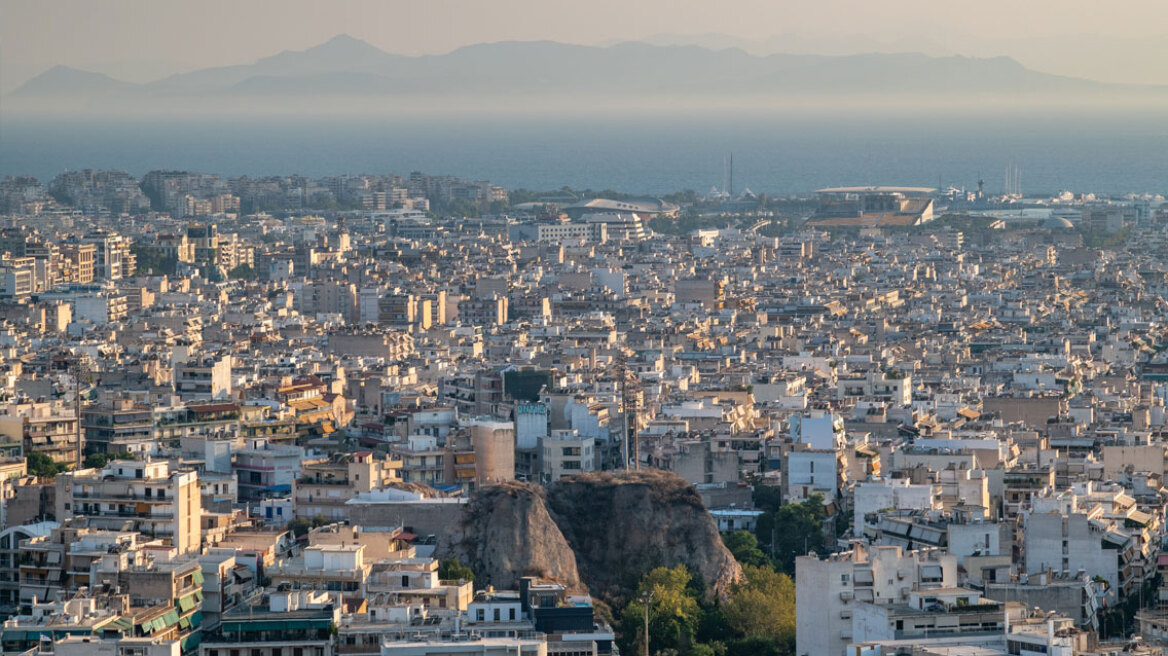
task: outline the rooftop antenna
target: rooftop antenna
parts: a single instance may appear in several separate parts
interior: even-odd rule
[[[723,179],[722,192],[726,194],[727,188],[727,159],[724,153],[723,162]]]
[[[84,434],[81,424],[82,405],[81,392],[82,378],[89,373],[83,359],[83,355],[79,354],[70,367],[74,376],[74,396],[75,426],[76,460],[76,470],[81,470],[84,463]]]
[[[734,181],[733,158],[733,154],[731,151],[729,161],[729,183],[728,196],[733,199]]]

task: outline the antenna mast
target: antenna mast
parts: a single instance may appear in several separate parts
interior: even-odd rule
[[[729,158],[729,182],[728,195],[731,200],[733,198],[734,188],[734,177],[733,158],[733,154],[731,151]]]
[[[74,393],[75,426],[76,462],[75,466],[77,470],[82,469],[84,461],[84,433],[82,428],[81,411],[82,406],[81,395],[82,378],[86,371],[82,355],[77,355],[71,367],[74,378],[75,387]]]

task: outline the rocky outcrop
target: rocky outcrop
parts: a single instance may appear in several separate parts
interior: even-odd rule
[[[711,594],[723,595],[742,575],[741,568],[723,543],[716,527],[693,486],[675,474],[658,470],[641,470],[632,472],[583,474],[561,480],[549,487],[547,495],[552,517],[574,552],[581,576],[595,594],[607,600],[627,599],[642,576],[655,567],[685,565]]]
[[[438,545],[437,552],[440,558],[457,558],[475,572],[477,586],[490,585],[503,589],[517,589],[519,579],[525,576],[535,576],[560,582],[573,591],[585,591],[579,577],[575,555],[547,511],[544,490],[537,485],[517,482],[508,483],[484,488],[474,494],[466,505],[459,523]]]
[[[724,594],[743,572],[723,543],[694,486],[672,473],[654,470],[633,472],[580,474],[553,484],[546,490],[536,485],[513,482],[479,490],[468,503],[456,528],[438,545],[439,558],[457,557],[476,572],[476,583],[514,589],[520,576],[537,576],[558,581],[575,590],[588,590],[606,602],[627,599],[644,574],[656,567],[685,564],[710,594]]]

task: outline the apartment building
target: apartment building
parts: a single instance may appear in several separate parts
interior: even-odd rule
[[[103,469],[85,469],[59,474],[56,480],[56,515],[58,519],[83,518],[92,526],[113,529],[129,528],[151,538],[161,539],[182,554],[195,553],[202,543],[200,519],[201,513],[201,494],[197,472],[173,469],[168,461],[145,460],[114,460]]]

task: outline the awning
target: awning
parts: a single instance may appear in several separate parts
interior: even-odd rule
[[[201,642],[201,632],[197,632],[186,636],[180,640],[180,647],[183,653],[186,653],[198,647]]]
[[[193,579],[196,584],[201,585],[204,583],[204,578],[203,574],[201,570],[196,570],[193,575]]]
[[[177,611],[171,610],[166,613],[163,617],[164,622],[165,626],[169,627],[174,625],[178,623],[179,617]]]
[[[160,617],[153,620],[153,626],[155,631],[162,631],[166,629],[166,624],[163,618]]]
[[[184,613],[192,609],[197,605],[192,595],[188,595],[179,599],[178,601],[180,608]]]

